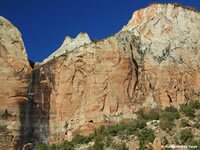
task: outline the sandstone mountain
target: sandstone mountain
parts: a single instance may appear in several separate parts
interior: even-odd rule
[[[1,62],[0,69],[0,83],[1,87],[0,94],[0,130],[1,128],[0,135],[0,149],[9,149],[9,144],[11,147],[19,140],[21,135],[21,131],[23,127],[22,122],[25,104],[28,100],[27,95],[30,74],[31,72],[31,68],[28,61],[26,51],[22,40],[21,35],[17,28],[14,27],[9,21],[2,17],[0,17],[0,64]]]
[[[103,124],[114,124],[123,120],[130,120],[134,118],[137,111],[141,109],[148,110],[159,110],[171,105],[178,108],[180,104],[187,103],[190,101],[200,101],[199,97],[200,93],[200,29],[199,25],[200,21],[200,13],[190,8],[186,8],[176,4],[153,4],[148,7],[135,12],[129,23],[125,26],[116,34],[103,40],[95,42],[90,40],[87,34],[80,33],[76,39],[66,38],[61,47],[41,63],[37,64],[33,70],[31,77],[29,89],[29,103],[21,108],[19,104],[27,101],[26,93],[28,90],[27,80],[30,75],[30,69],[24,47],[18,31],[9,23],[4,18],[0,27],[0,34],[2,42],[1,53],[2,68],[0,80],[5,86],[0,95],[1,110],[7,112],[16,112],[17,116],[19,115],[19,109],[23,110],[21,115],[24,119],[16,118],[12,123],[16,126],[17,122],[23,124],[23,128],[28,128],[29,132],[24,135],[31,137],[30,142],[55,143],[65,140],[71,140],[75,134],[82,134],[86,135],[94,131],[94,129]],[[21,127],[18,125],[16,130],[11,130],[13,134]],[[4,123],[8,123],[7,119]]]
[[[75,39],[74,37],[74,39],[68,36],[66,36],[64,41],[60,48],[53,53],[47,58],[42,62],[43,64],[49,61],[50,60],[54,59],[54,58],[59,56],[69,51],[75,50],[74,49],[84,45],[84,44],[88,44],[92,42],[91,41],[87,33],[79,33]]]
[[[200,18],[199,12],[173,4],[153,4],[153,5],[135,12],[133,17],[123,29],[116,34],[106,39],[88,44],[77,48],[72,51],[67,52],[52,60],[35,68],[33,74],[34,78],[33,89],[34,95],[33,99],[36,104],[32,118],[35,133],[33,133],[38,139],[45,140],[40,136],[47,132],[46,126],[48,126],[48,133],[45,137],[51,143],[64,140],[69,140],[76,134],[89,134],[97,127],[102,124],[112,124],[123,120],[127,120],[133,118],[136,111],[142,108],[147,110],[152,109],[161,109],[171,105],[178,107],[179,104],[186,103],[193,100],[199,100],[200,85],[200,75],[199,71],[200,55],[200,30],[199,26]],[[38,108],[46,113],[45,117],[41,118],[41,122],[47,122],[39,125],[45,130],[37,131],[38,126],[34,118],[37,118]]]

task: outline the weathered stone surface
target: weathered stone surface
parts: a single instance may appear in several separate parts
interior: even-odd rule
[[[134,116],[133,112],[136,108],[137,104],[133,105],[132,98],[134,87],[137,81],[136,74],[137,64],[132,60],[131,49],[125,49],[124,44],[119,44],[120,40],[114,36],[105,40],[89,44],[91,45],[86,45],[71,53],[67,53],[63,56],[44,65],[36,68],[34,72],[38,72],[35,78],[37,87],[34,91],[34,99],[43,110],[48,106],[50,141],[62,140],[66,135],[66,138],[71,138],[75,131],[79,131],[82,133],[89,133],[96,127],[103,123],[111,123]],[[66,131],[65,127],[66,122],[68,126]],[[134,46],[132,49],[136,49]],[[50,97],[44,97],[48,95]]]
[[[154,140],[152,147],[153,147],[153,150],[163,150],[161,142],[161,139],[158,137],[157,136]]]
[[[34,102],[38,109],[44,112],[44,117],[40,118],[43,123],[43,130],[37,131],[37,138],[48,132],[48,141],[51,143],[64,140],[70,140],[74,134],[88,134],[101,124],[113,124],[121,120],[132,119],[135,111],[142,109],[160,109],[170,105],[178,106],[178,104],[185,103],[192,100],[199,100],[200,86],[200,75],[199,71],[200,57],[200,30],[199,25],[200,21],[200,17],[199,13],[176,5],[168,4],[155,4],[134,13],[133,17],[125,27],[118,33],[104,40],[88,44],[75,49],[74,51],[67,52],[56,58],[46,63],[35,68],[34,73]],[[37,126],[36,113],[33,117],[34,131],[42,125]],[[43,136],[39,140],[43,141]]]
[[[25,103],[27,100],[27,93],[29,78],[30,73],[31,69],[28,62],[25,48],[22,40],[21,35],[17,28],[14,27],[9,21],[2,17],[0,17],[0,71],[0,86],[1,84],[0,96],[0,149],[12,149],[18,140],[21,134],[22,124],[23,115],[19,114],[23,114]]]
[[[87,33],[82,33],[82,32],[78,34],[76,38],[74,38],[74,39],[68,36],[66,36],[64,41],[60,48],[53,53],[47,58],[44,60],[43,60],[42,64],[43,64],[53,59],[54,59],[59,56],[69,51],[71,51],[77,48],[86,44],[92,43],[91,42],[91,41]]]
[[[139,79],[141,76],[140,82],[143,87],[142,91],[145,91],[145,96],[147,101],[158,100],[162,107],[169,106],[170,104],[177,105],[186,102],[191,99],[198,99],[197,94],[200,90],[199,86],[200,80],[199,66],[200,62],[200,30],[199,26],[200,18],[199,12],[182,7],[178,5],[168,4],[153,4],[153,5],[135,12],[132,18],[129,22],[123,29],[123,31],[129,31],[134,33],[140,40],[140,47],[134,54],[136,60],[139,66],[140,74]]]

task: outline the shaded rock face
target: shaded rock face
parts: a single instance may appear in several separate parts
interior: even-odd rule
[[[22,121],[24,116],[23,113],[25,109],[25,104],[27,101],[27,91],[29,82],[29,78],[31,70],[28,62],[26,53],[23,42],[21,38],[21,35],[17,28],[16,28],[8,21],[4,18],[0,16],[0,71],[0,83],[1,87],[0,94],[0,149],[12,149],[14,145],[16,145],[18,140],[21,138],[21,131],[23,130],[23,126]]]
[[[43,121],[48,120],[48,141],[51,143],[64,140],[70,140],[74,134],[89,134],[97,127],[102,124],[110,124],[118,122],[121,120],[130,119],[134,116],[134,112],[140,109],[161,109],[170,105],[178,106],[180,104],[193,100],[199,100],[200,87],[199,89],[200,79],[199,67],[200,61],[200,29],[199,27],[200,17],[199,13],[171,4],[155,4],[134,13],[133,17],[125,27],[118,33],[104,40],[88,44],[80,47],[71,52],[67,52],[56,58],[42,65],[36,67],[34,71],[37,75],[34,92],[34,100],[41,110],[47,112],[44,116]],[[44,132],[44,131],[38,131],[38,135]]]

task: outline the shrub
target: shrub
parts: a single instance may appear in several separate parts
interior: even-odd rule
[[[35,150],[48,150],[49,149],[48,145],[42,144],[41,145],[37,145],[35,148]]]
[[[127,124],[126,124],[122,122],[123,123],[120,123],[118,124],[107,128],[109,134],[113,136],[117,136],[120,132],[124,131],[127,127]]]
[[[192,102],[190,102],[189,105],[191,105],[192,108],[197,110],[200,109],[200,103],[196,101]]]
[[[175,124],[174,123],[173,121],[176,119],[179,119],[180,117],[180,115],[177,109],[172,106],[168,107],[166,107],[164,111],[164,113],[163,111],[160,117],[160,128],[164,130],[171,130]]]
[[[180,127],[184,127],[189,126],[188,122],[189,121],[185,119],[181,119],[180,123]]]
[[[191,131],[188,129],[183,129],[185,130],[181,130],[180,135],[180,139],[182,142],[183,143],[191,141],[193,139],[193,135]]]
[[[145,128],[141,130],[138,130],[136,133],[137,137],[138,136],[140,143],[140,148],[138,149],[142,150],[147,148],[145,148],[145,143],[149,143],[149,142],[153,143],[153,142],[155,138],[155,137],[154,133],[152,129]]]
[[[166,136],[164,136],[162,142],[163,145],[165,145],[169,144],[168,140]]]
[[[113,138],[112,140],[111,136],[108,135],[105,139],[105,143],[106,147],[108,147],[112,144]]]
[[[166,118],[162,118],[160,121],[160,128],[163,130],[171,130],[174,126],[175,125],[174,122],[173,122],[170,120]]]
[[[165,108],[165,112],[174,112],[174,113],[179,111],[175,108],[176,107],[170,106]]]
[[[65,141],[63,144],[56,146],[56,149],[63,150],[74,150],[74,146],[72,142]],[[52,150],[55,150],[55,148],[52,148]]]
[[[136,120],[132,123],[132,127],[138,129],[142,129],[146,127],[146,124],[147,120],[142,119],[138,119]]]
[[[164,118],[168,120],[173,121],[176,119],[179,119],[180,115],[177,109],[172,106],[168,107],[166,107],[164,112],[162,113],[161,118]]]
[[[192,140],[187,143],[192,146],[197,146],[197,150],[198,149],[200,148],[200,140],[197,140],[199,141],[192,139],[194,140]],[[193,148],[189,148],[189,150],[195,149]]]
[[[120,143],[122,144],[113,144],[112,147],[114,150],[128,150],[128,148],[125,143]]]
[[[140,112],[139,110],[137,114],[138,114],[138,119],[141,119],[149,121],[154,120],[159,120],[160,116],[159,112],[156,110],[152,110],[148,112],[145,113],[141,108]]]
[[[72,143],[77,144],[86,144],[93,140],[94,136],[92,135],[86,136],[78,135],[78,134],[73,138]]]
[[[192,105],[188,104],[189,105],[183,104],[180,106],[180,111],[182,112],[187,116],[191,118],[194,118],[195,116],[195,110]]]
[[[103,150],[104,148],[104,144],[102,138],[97,136],[95,139],[95,142],[92,148],[92,150]]]
[[[145,142],[153,142],[155,138],[155,137],[154,133],[152,129],[144,128],[144,129],[137,131],[136,135],[137,135],[140,141]]]

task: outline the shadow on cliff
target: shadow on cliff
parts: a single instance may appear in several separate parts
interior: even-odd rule
[[[41,70],[41,68],[34,68],[32,72],[32,74],[30,78],[28,92],[27,94],[28,100],[19,103],[20,114],[19,117],[21,125],[20,134],[19,140],[17,141],[15,149],[22,149],[25,144],[27,145],[26,149],[28,149],[33,146],[37,144],[48,144],[49,140],[49,115],[50,103],[51,85],[50,87],[51,80],[49,72],[45,70]],[[29,144],[32,143],[34,144]]]

